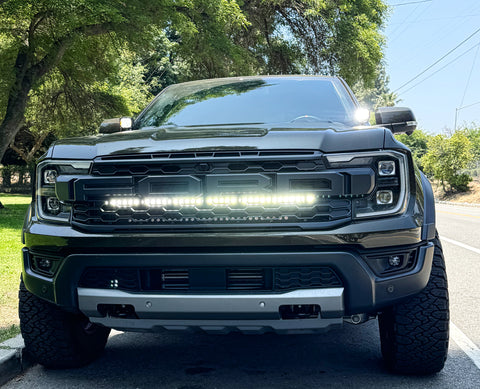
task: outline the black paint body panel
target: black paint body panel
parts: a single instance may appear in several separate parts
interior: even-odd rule
[[[329,266],[339,275],[345,287],[345,313],[349,315],[361,313],[375,314],[384,308],[421,291],[426,285],[430,275],[433,253],[432,240],[435,236],[435,210],[431,187],[426,177],[415,168],[409,150],[395,139],[387,128],[366,126],[348,127],[334,123],[320,128],[313,123],[296,124],[235,126],[139,130],[106,135],[56,141],[42,159],[92,161],[100,165],[105,161],[125,158],[124,163],[136,158],[154,158],[155,154],[250,151],[303,152],[309,151],[326,154],[386,151],[397,151],[408,157],[408,190],[405,211],[397,215],[359,220],[349,217],[339,223],[324,224],[322,228],[312,223],[308,226],[300,224],[259,224],[238,228],[233,225],[217,225],[212,228],[194,228],[136,229],[120,231],[90,228],[82,229],[67,223],[41,220],[35,213],[34,201],[24,223],[23,234],[24,243],[23,279],[29,291],[70,311],[78,311],[76,289],[84,268],[99,266],[244,266]],[[133,175],[102,178],[101,174],[81,176],[60,176],[56,186],[58,198],[65,201],[85,201],[113,190],[120,195],[133,195],[135,186],[145,193],[164,194],[167,185],[177,186],[175,193],[200,194],[200,180],[207,188],[240,187],[268,188],[274,179],[279,188],[288,189],[312,180],[320,181],[319,190],[329,190],[337,195],[371,194],[373,187],[373,169],[352,167],[350,182],[341,171],[276,174],[261,173],[237,175],[233,178],[227,174],[203,175],[201,179],[194,175],[146,176],[136,182]],[[402,273],[378,275],[368,263],[368,258],[415,250],[417,254],[411,268]],[[34,268],[34,256],[47,256],[57,262],[55,274],[43,274]]]

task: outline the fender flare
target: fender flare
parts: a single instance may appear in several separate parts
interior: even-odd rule
[[[422,231],[422,240],[434,240],[436,233],[436,228],[435,223],[436,219],[435,212],[435,201],[431,185],[429,181],[422,171],[420,172],[421,178],[421,182],[423,190],[424,202],[424,217]]]

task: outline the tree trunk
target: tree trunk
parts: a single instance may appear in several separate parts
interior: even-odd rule
[[[28,99],[28,95],[32,87],[34,80],[31,71],[27,70],[29,65],[29,57],[25,50],[20,49],[15,63],[16,79],[14,84],[11,88],[8,99],[6,112],[3,120],[0,126],[0,161],[2,160],[5,153],[9,146],[14,140],[24,121],[24,116]]]
[[[19,50],[15,65],[15,81],[10,90],[5,117],[0,125],[0,161],[2,160],[5,153],[23,124],[26,107],[32,86],[53,69],[60,61],[75,37],[82,33],[84,37],[105,34],[112,30],[114,24],[110,22],[81,26],[53,42],[51,47],[41,60],[35,61],[33,54],[35,51],[35,47],[22,46]]]
[[[17,96],[8,103],[7,110],[4,120],[0,125],[0,138],[2,141],[0,144],[0,160],[2,159],[9,146],[14,140],[23,123],[28,93],[30,86],[28,89],[19,93],[21,96]]]
[[[51,132],[46,132],[41,134],[34,140],[34,144],[30,150],[23,150],[15,145],[14,141],[10,144],[10,148],[18,154],[26,163],[28,166],[34,159],[35,155],[40,148],[42,147],[43,143],[47,137],[50,133]]]

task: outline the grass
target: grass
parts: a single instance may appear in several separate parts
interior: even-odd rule
[[[21,242],[21,230],[25,214],[32,197],[23,195],[3,194],[0,193],[0,201],[5,208],[0,209],[0,342],[19,334],[18,307],[18,291],[21,269],[21,250],[23,246]]]
[[[2,328],[0,330],[0,343],[14,337],[20,333],[20,329],[18,325],[16,324],[12,324],[11,326]]]

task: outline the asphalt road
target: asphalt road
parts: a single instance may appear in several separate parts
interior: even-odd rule
[[[110,339],[104,354],[99,360],[84,368],[60,371],[48,370],[36,365],[24,374],[6,384],[5,388],[129,388],[207,389],[218,388],[327,388],[331,387],[426,388],[480,388],[480,358],[478,368],[472,360],[479,357],[478,348],[480,344],[480,326],[476,323],[480,316],[480,208],[437,205],[437,223],[446,258],[451,302],[451,319],[454,325],[448,359],[444,370],[437,375],[426,377],[393,376],[387,373],[382,364],[377,323],[373,321],[360,326],[346,325],[341,330],[319,335],[280,336],[276,335],[250,336],[235,334],[224,336],[201,334],[140,334],[115,332]],[[464,352],[469,346],[472,359]]]

